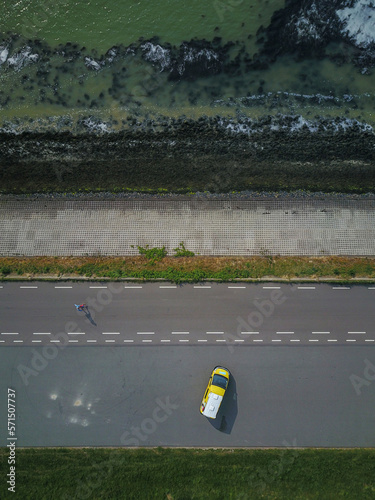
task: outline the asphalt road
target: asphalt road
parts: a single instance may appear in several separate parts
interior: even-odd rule
[[[18,446],[156,446],[263,447],[272,446],[375,447],[375,350],[368,346],[257,346],[253,345],[235,346],[231,350],[224,346],[138,346],[69,347],[59,350],[55,347],[1,347],[0,352],[0,418],[3,423],[0,444],[4,446],[16,437]],[[218,363],[228,368],[233,376],[217,419],[211,422],[199,413],[199,407],[211,371]],[[7,387],[16,391],[16,432],[7,440]]]
[[[79,283],[3,282],[0,289],[0,347],[20,345],[117,345],[233,345],[336,345],[375,345],[374,311],[375,287],[367,285],[346,287],[323,284],[310,285],[270,284],[206,284],[177,286],[169,284]],[[84,303],[88,306],[83,312],[78,312],[73,305]]]
[[[375,446],[375,390],[375,332],[373,320],[374,286],[337,287],[330,285],[247,284],[243,285],[214,284],[177,286],[154,284],[133,285],[121,283],[3,283],[0,292],[0,415],[4,430],[0,437],[2,447],[15,438],[18,446],[226,446],[230,447],[305,446],[338,447]],[[214,422],[200,415],[199,407],[211,370],[218,365],[226,366],[232,374],[229,388],[217,418]],[[6,432],[8,388],[14,389],[16,397],[16,432],[12,437]],[[74,306],[83,302],[89,307],[85,312],[77,312]]]

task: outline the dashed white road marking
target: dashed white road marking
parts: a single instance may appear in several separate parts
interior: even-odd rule
[[[226,342],[226,339],[216,339],[216,342]]]
[[[91,340],[86,340],[87,343],[96,343],[97,341],[98,340],[94,340],[90,339]]]
[[[21,289],[36,289],[39,287],[37,286],[20,286]]]
[[[160,342],[166,343],[170,342],[170,339],[161,339]]]
[[[50,340],[51,343],[60,343],[60,340]]]
[[[327,339],[327,342],[337,342],[337,339]]]
[[[111,339],[106,339],[105,342],[108,343],[113,343],[116,341]]]
[[[153,335],[156,333],[154,332],[137,332],[137,335]]]
[[[375,287],[368,287],[368,289],[375,289]]]
[[[23,340],[13,340],[14,343],[23,343]]]
[[[356,342],[356,339],[346,339],[346,342]]]
[[[85,335],[85,333],[83,332],[69,332],[66,334],[71,335]]]
[[[68,340],[69,343],[78,343],[78,340]]]
[[[374,342],[374,339],[365,339],[365,342]]]
[[[90,289],[107,289],[107,286],[89,286]]]
[[[300,339],[290,339],[290,342],[300,342]]]
[[[179,339],[179,342],[189,342],[189,339]]]
[[[198,339],[198,342],[207,342],[207,339]]]
[[[5,341],[4,340],[0,340],[0,343],[5,343]],[[42,341],[37,341],[40,342]]]
[[[126,339],[122,342],[127,343],[132,343],[135,341],[131,339]]]
[[[228,289],[246,289],[246,286],[228,286]]]
[[[177,332],[171,332],[172,335],[186,335],[190,333],[191,332],[179,332],[175,331]]]
[[[70,286],[56,286],[53,288],[58,289],[71,289],[74,287]]]
[[[314,286],[299,286],[296,288],[301,289],[316,289],[316,287]]]
[[[348,290],[351,288],[349,287],[340,286],[338,287],[332,287],[332,289],[343,290]]]
[[[331,333],[328,331],[313,331],[312,334],[318,334],[327,335]]]
[[[194,286],[195,289],[207,289],[211,288],[211,286]]]
[[[348,334],[366,334],[366,332],[364,331],[348,331]]]
[[[238,342],[244,342],[244,339],[236,339],[233,341]]]
[[[124,286],[125,289],[141,289],[144,287],[140,286]]]
[[[275,342],[281,342],[281,339],[273,339],[270,341]]]
[[[319,339],[309,339],[309,342],[319,342]]]
[[[147,339],[143,339],[142,341],[143,343],[150,342],[152,343],[152,340]]]
[[[33,335],[51,335],[51,333],[49,332],[33,332]]]
[[[277,331],[276,334],[283,335],[290,335],[295,333],[292,331]]]
[[[263,339],[253,339],[253,342],[263,342]]]
[[[19,335],[19,333],[15,332],[2,332],[1,335]]]
[[[264,286],[261,288],[266,289],[279,289],[282,287],[278,286]]]
[[[241,332],[242,335],[258,335],[259,333],[260,332],[255,332],[255,331],[253,332]]]
[[[220,332],[211,331],[207,332],[206,333],[206,334],[210,334],[214,335],[216,334],[220,335],[224,334],[224,332]]]
[[[175,289],[178,287],[176,286],[170,286],[164,285],[166,286],[160,285],[159,288],[162,289]]]
[[[102,335],[120,335],[120,332],[102,332]]]
[[[30,342],[35,343],[40,343],[43,341],[39,340],[33,340]]]

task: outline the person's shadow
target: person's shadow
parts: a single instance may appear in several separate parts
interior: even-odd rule
[[[238,410],[237,400],[236,383],[234,378],[232,374],[231,374],[227,390],[217,415],[216,419],[212,419],[208,418],[211,425],[216,429],[223,433],[230,434],[237,416]]]
[[[90,321],[91,324],[95,326],[97,326],[97,325],[92,317],[90,312],[88,308],[88,306],[84,306],[86,307],[83,309],[87,320]]]

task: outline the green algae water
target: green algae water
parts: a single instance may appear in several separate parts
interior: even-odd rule
[[[200,116],[243,116],[253,118],[269,115],[294,113],[308,119],[317,115],[329,117],[339,116],[374,123],[375,101],[374,97],[375,73],[362,73],[349,62],[344,61],[339,66],[328,58],[297,60],[287,53],[269,63],[247,68],[247,61],[259,52],[264,42],[263,34],[275,13],[286,5],[284,0],[215,0],[209,2],[167,0],[156,2],[119,0],[115,1],[97,0],[81,2],[56,0],[21,0],[14,2],[4,0],[1,29],[4,51],[10,35],[18,35],[12,41],[13,66],[5,63],[0,68],[0,114],[2,123],[17,118],[21,120],[67,117],[74,121],[92,114],[104,120],[111,117],[115,126],[134,114],[145,116],[161,115],[176,117],[183,115],[196,119]],[[171,79],[155,49],[167,45],[175,47],[192,40],[216,41],[217,46],[226,46],[227,70],[211,74]],[[115,57],[109,63],[105,56],[111,47],[124,47],[121,57]],[[34,40],[48,49],[44,57],[34,53]],[[23,52],[29,58],[24,62],[17,56]],[[145,48],[148,40],[153,40],[151,49]],[[132,51],[132,44],[139,48]],[[28,54],[26,46],[31,46]]]

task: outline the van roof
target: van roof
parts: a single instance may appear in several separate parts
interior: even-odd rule
[[[208,417],[211,418],[215,418],[219,409],[221,403],[223,398],[223,396],[219,396],[219,395],[212,392],[211,392],[207,401],[206,407],[202,413],[203,415]]]

